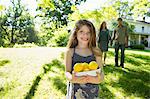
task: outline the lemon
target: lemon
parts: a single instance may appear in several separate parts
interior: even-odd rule
[[[84,70],[84,71],[88,71],[91,70],[87,68],[85,69]]]
[[[89,63],[89,67],[87,67],[91,70],[94,70],[98,68],[98,63],[97,65],[96,61],[92,61]]]
[[[83,64],[82,62],[83,69],[88,69],[89,65],[88,63],[84,62]]]
[[[79,72],[83,70],[83,68],[82,63],[76,63],[74,66],[74,70],[75,72]]]

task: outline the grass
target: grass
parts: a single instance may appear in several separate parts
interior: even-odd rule
[[[66,89],[66,79],[64,75],[65,68],[62,59],[65,55],[61,52],[65,52],[65,48],[9,48],[1,48],[0,51],[0,97],[3,99],[14,99],[12,98],[19,99],[53,99],[65,99]],[[126,50],[125,53],[126,54],[125,61],[125,69],[118,67],[114,67],[114,49],[110,49],[107,55],[107,59],[106,62],[108,66],[104,67],[105,79],[100,85],[100,98],[105,99],[150,99],[150,64],[149,59],[150,61],[150,55],[149,51],[131,50]]]

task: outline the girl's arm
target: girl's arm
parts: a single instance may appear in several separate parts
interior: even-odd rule
[[[97,64],[98,64],[100,69],[101,69],[100,73],[98,77],[101,83],[104,79],[103,67],[102,62],[102,57],[98,57],[97,55],[96,60]]]
[[[66,72],[65,74],[67,79],[70,81],[72,80],[71,70],[72,56],[71,49],[68,49],[66,52],[65,56],[65,60]]]
[[[112,40],[111,39],[111,37],[108,29],[108,41]]]
[[[113,42],[113,41],[115,38],[116,30],[114,30],[112,34],[111,39],[110,45],[112,46]]]

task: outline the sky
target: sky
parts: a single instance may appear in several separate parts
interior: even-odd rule
[[[82,12],[88,10],[93,10],[99,8],[100,8],[101,5],[105,3],[103,1],[105,0],[88,0],[84,3],[82,3],[79,7],[78,5],[78,10],[79,8],[81,13]],[[35,15],[36,14],[35,9],[36,11],[37,4],[36,0],[22,0],[22,2],[21,0],[22,4],[26,5],[26,6],[29,10],[32,15]],[[5,5],[7,8],[9,4],[10,6],[10,0],[0,0],[0,4]]]
[[[86,0],[86,2],[85,3],[81,3],[81,5],[76,7],[78,8],[80,12],[85,12],[83,11],[90,10],[99,9],[103,6],[105,6],[105,2],[108,0]],[[23,4],[28,8],[31,15],[34,16],[36,15],[36,10],[35,12],[37,5],[37,4],[36,0],[23,0],[21,1],[22,3]],[[5,5],[7,8],[9,4],[10,6],[10,0],[0,0],[0,4]],[[150,22],[150,17],[148,17],[147,16],[146,21]],[[133,0],[128,0],[131,1]],[[143,18],[138,18],[141,19]]]
[[[28,7],[30,14],[34,16],[36,14],[35,9],[36,11],[37,4],[36,0],[21,0],[21,3],[26,6],[27,9]],[[5,5],[5,7],[8,7],[10,4],[10,0],[0,0],[0,4]]]
[[[106,0],[88,0],[84,3],[83,1],[79,7],[78,5],[78,9],[81,11],[79,12],[85,12],[83,11],[89,10],[100,9],[104,4]],[[94,1],[94,2],[93,3],[93,1]]]

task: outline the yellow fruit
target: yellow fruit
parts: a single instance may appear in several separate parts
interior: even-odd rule
[[[87,69],[88,69],[89,65],[89,64],[85,62],[83,63],[82,64],[84,70]]]
[[[98,64],[94,61],[92,61],[89,63],[89,67],[87,67],[91,70],[94,70],[98,68]]]
[[[89,71],[88,67],[87,69],[84,69],[84,71]]]
[[[74,66],[74,70],[75,72],[79,72],[83,70],[83,68],[82,63],[76,63]]]

